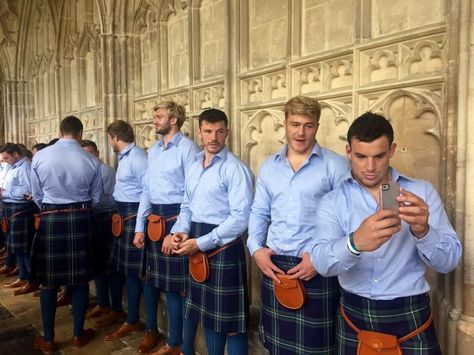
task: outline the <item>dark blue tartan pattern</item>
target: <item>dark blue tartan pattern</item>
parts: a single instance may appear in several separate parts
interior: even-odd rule
[[[31,281],[49,287],[65,285],[79,285],[87,283],[91,280],[93,273],[91,240],[92,232],[90,210],[46,214],[41,216],[40,226],[33,240],[32,249],[32,264]],[[73,209],[90,208],[90,202],[66,204],[57,205],[53,204],[43,204],[43,211],[62,209]]]
[[[342,290],[341,303],[349,319],[361,330],[375,331],[394,335],[400,338],[420,327],[429,319],[431,312],[429,294],[424,294],[398,298],[391,300],[372,300]],[[413,338],[402,343],[401,347],[404,355],[440,355],[441,353],[436,334],[434,321],[426,330]],[[358,341],[356,333],[344,320],[339,313],[337,324],[337,331],[336,354],[345,355],[357,354]]]
[[[146,282],[151,285],[167,292],[173,292],[178,293],[186,291],[188,287],[188,257],[174,254],[170,255],[163,254],[161,250],[163,241],[155,242],[146,237],[147,266],[146,269]],[[180,204],[172,204],[162,205],[152,204],[152,213],[156,215],[161,215],[164,219],[179,215],[180,209]],[[176,221],[168,221],[166,224],[165,236],[169,234],[175,222]]]
[[[109,271],[109,263],[112,247],[114,237],[111,228],[111,220],[113,212],[93,212],[92,216],[93,238],[94,267],[95,274],[101,274]]]
[[[209,279],[202,284],[189,277],[190,282],[189,291],[186,298],[185,317],[195,323],[199,323],[205,328],[218,332],[228,333],[235,332],[243,333],[247,331],[249,315],[249,306],[245,254],[242,239],[237,243],[209,259],[210,275]],[[198,237],[207,234],[218,226],[193,222],[189,236]]]
[[[291,310],[281,305],[275,297],[272,280],[263,274],[261,294],[262,300],[260,315],[260,337],[263,344],[270,353],[275,355],[292,354],[333,354],[335,342],[336,319],[339,302],[340,288],[336,277],[327,278],[318,275],[309,281],[303,281],[306,294],[305,304],[298,310]],[[272,262],[285,272],[302,262],[301,258],[297,257],[280,255],[272,255]]]
[[[137,248],[133,243],[135,233],[136,217],[134,217],[124,221],[122,234],[118,237],[114,237],[110,259],[110,269],[113,271],[118,271],[127,276],[141,277],[144,273],[145,257],[144,249]],[[139,203],[116,202],[118,212],[124,219],[128,216],[136,214],[138,210]]]
[[[34,235],[33,216],[33,203],[19,203],[3,202],[4,217],[8,217],[9,229],[8,233],[6,235],[6,244],[7,250],[11,253],[19,252],[30,253],[32,240]],[[16,212],[21,214],[13,216]]]

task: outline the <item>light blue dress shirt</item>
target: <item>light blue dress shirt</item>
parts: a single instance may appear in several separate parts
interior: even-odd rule
[[[116,210],[116,204],[113,195],[115,184],[115,177],[116,173],[115,169],[101,161],[100,167],[100,171],[102,190],[102,194],[99,202],[94,208],[94,212],[110,212]]]
[[[143,232],[147,216],[151,213],[151,204],[178,204],[182,202],[184,194],[184,187],[185,173],[193,161],[196,154],[199,150],[198,146],[192,140],[185,136],[181,132],[177,132],[165,146],[163,140],[156,143],[150,150],[148,154],[148,166],[143,187],[143,192],[141,196],[135,232]]]
[[[68,204],[80,202],[92,201],[93,206],[99,202],[102,191],[100,175],[100,163],[98,159],[91,154],[85,151],[76,140],[62,138],[55,144],[45,148],[36,153],[33,158],[31,174],[31,182],[33,199],[41,209],[43,203],[54,204]]]
[[[348,161],[339,155],[320,146],[316,143],[309,157],[295,174],[287,158],[287,149],[286,145],[275,155],[266,160],[262,166],[257,180],[255,196],[250,213],[247,245],[252,256],[257,250],[266,246],[279,255],[299,256],[303,253],[311,250],[311,240],[315,226],[316,209],[322,197],[341,183],[350,173]]]
[[[139,202],[143,187],[147,166],[147,154],[144,150],[139,148],[133,143],[131,143],[122,151],[118,155],[119,162],[116,177],[116,183],[113,195],[116,202]]]
[[[191,221],[195,222],[219,225],[214,230],[207,234],[197,238],[197,243],[200,250],[205,251],[227,244],[239,237],[247,228],[253,192],[253,177],[248,167],[225,147],[219,153],[215,155],[207,168],[203,168],[204,151],[197,154],[186,175],[185,182],[185,192],[180,214],[177,221],[173,227],[171,233],[183,232],[190,233]]]
[[[457,235],[450,223],[439,195],[429,182],[400,175],[392,168],[392,177],[404,189],[415,194],[424,200],[429,205],[429,233],[419,240],[410,231],[410,226],[402,220],[402,230],[395,234],[384,244],[374,252],[362,252],[360,256],[352,255],[347,246],[347,237],[358,228],[364,220],[380,209],[374,197],[351,176],[336,189],[322,198],[317,214],[315,234],[316,241],[311,254],[312,262],[318,272],[324,276],[337,276],[343,289],[359,296],[379,300],[387,300],[426,293],[429,289],[429,285],[425,278],[426,265],[438,272],[445,273],[452,271],[458,264],[462,251]]]
[[[2,194],[2,198],[4,202],[19,203],[30,203],[25,199],[24,195],[31,195],[31,182],[30,178],[31,170],[31,164],[29,160],[25,157],[14,164],[8,171],[5,178],[4,183],[4,190]]]

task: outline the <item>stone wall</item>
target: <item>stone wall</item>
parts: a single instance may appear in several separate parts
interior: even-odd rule
[[[467,117],[473,117],[474,66],[471,62],[474,33],[471,18],[474,14],[473,1],[447,0],[87,0],[0,0],[0,57],[4,120],[5,129],[0,136],[8,141],[24,141],[30,146],[38,142],[46,142],[58,135],[58,122],[68,114],[78,115],[85,124],[85,138],[96,141],[105,160],[114,164],[114,157],[106,145],[105,128],[112,120],[125,119],[134,126],[139,146],[149,148],[156,140],[152,124],[152,107],[161,100],[174,99],[185,106],[190,117],[183,129],[192,137],[196,137],[196,117],[206,106],[224,109],[231,119],[230,147],[257,173],[261,162],[284,144],[282,106],[291,96],[302,94],[317,97],[323,107],[318,139],[322,145],[344,154],[346,130],[355,117],[368,110],[385,114],[395,127],[398,150],[393,162],[396,168],[409,175],[430,180],[440,193],[465,246],[464,262],[456,272],[446,276],[429,273],[439,335],[447,354],[461,354],[473,340],[473,243],[465,237],[472,228],[474,206],[470,184],[473,142],[468,133],[474,131]],[[260,296],[258,271],[250,264],[250,276],[252,309],[256,313]]]

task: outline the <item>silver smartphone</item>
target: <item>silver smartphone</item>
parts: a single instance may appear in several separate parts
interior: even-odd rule
[[[399,209],[399,202],[396,200],[400,193],[400,187],[398,182],[389,182],[380,186],[380,210],[394,210],[398,215]]]

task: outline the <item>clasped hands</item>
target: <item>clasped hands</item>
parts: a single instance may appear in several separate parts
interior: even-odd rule
[[[167,255],[175,254],[182,255],[188,255],[193,253],[199,250],[197,244],[197,240],[194,238],[189,238],[189,235],[185,233],[177,233],[175,234],[168,234],[163,240],[162,247],[161,251]],[[136,232],[133,243],[136,247],[140,249],[144,247],[145,241],[145,232]]]

